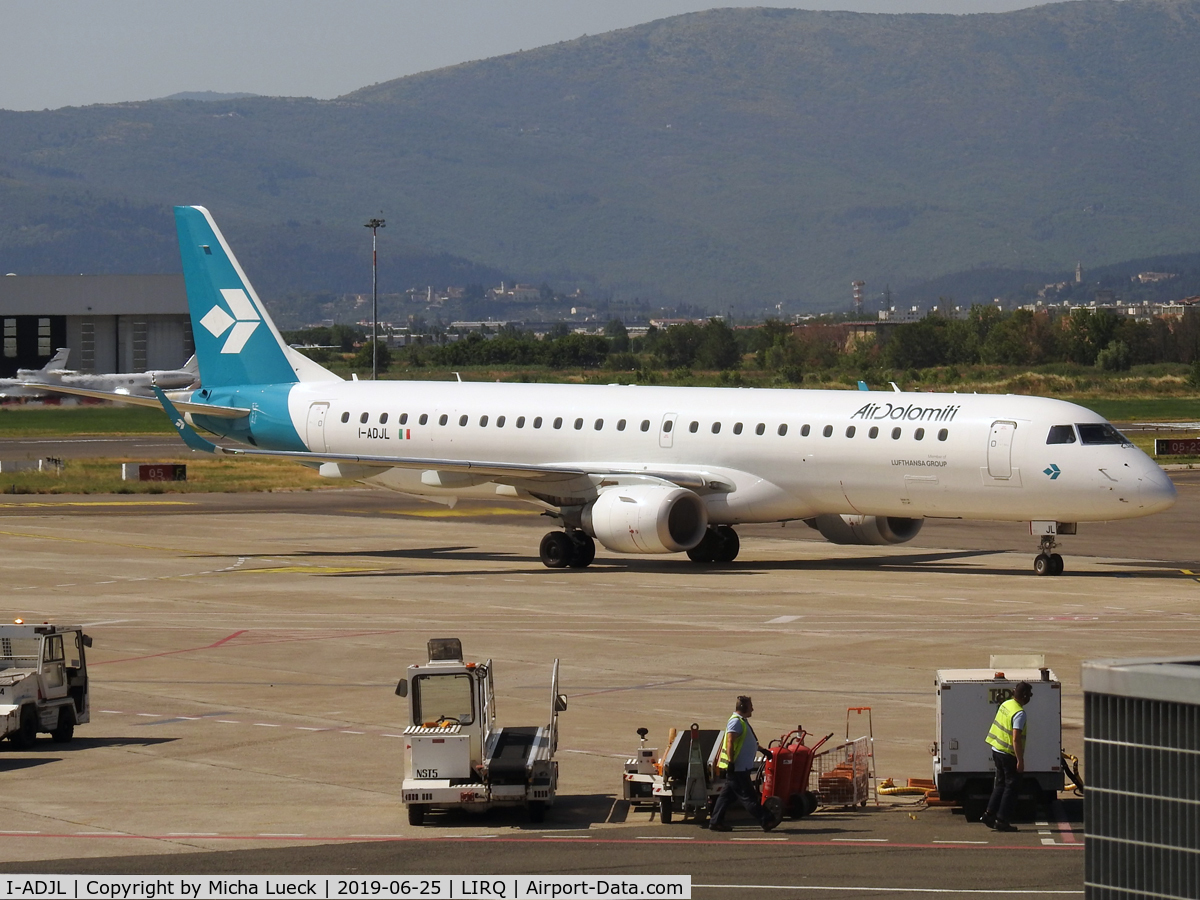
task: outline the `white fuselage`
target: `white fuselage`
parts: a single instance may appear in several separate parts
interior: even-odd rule
[[[296,431],[312,452],[567,466],[590,472],[696,473],[722,490],[701,490],[711,522],[729,524],[797,519],[823,514],[1023,520],[1094,521],[1144,516],[1167,508],[1176,500],[1174,486],[1153,460],[1127,443],[1083,443],[1077,430],[1072,443],[1047,443],[1051,426],[1105,423],[1101,416],[1075,404],[1052,399],[1009,395],[395,381],[389,382],[302,382],[292,387],[287,406]],[[440,477],[435,465],[431,469],[342,467],[341,474],[382,487],[435,499],[510,496],[542,503],[548,491],[518,478]],[[592,497],[605,482],[593,478]]]

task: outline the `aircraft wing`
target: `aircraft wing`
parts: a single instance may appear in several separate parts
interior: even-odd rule
[[[149,407],[162,408],[161,404],[155,397],[94,390],[58,384],[51,384],[31,381],[21,383],[40,390]],[[182,401],[173,403],[177,410],[185,413],[206,415],[221,418],[241,418],[249,415],[251,410],[246,409]]]
[[[508,478],[545,480],[565,480],[594,475],[629,475],[663,480],[687,488],[729,492],[735,487],[704,472],[649,470],[632,466],[624,467],[583,468],[576,465],[556,464],[529,464],[493,461],[442,459],[422,457],[381,456],[303,451],[280,451],[238,447],[222,447],[211,442],[192,429],[179,413],[179,405],[168,399],[159,387],[153,386],[157,401],[167,413],[180,437],[193,450],[228,456],[287,459],[308,463],[340,463],[384,469],[394,467],[480,475],[492,478]]]

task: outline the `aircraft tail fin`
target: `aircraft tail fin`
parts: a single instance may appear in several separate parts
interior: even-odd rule
[[[200,379],[203,387],[292,383],[302,380],[339,380],[336,376],[309,360],[295,360],[297,354],[287,346],[208,210],[196,206],[174,208]]]
[[[40,371],[43,373],[49,373],[53,371],[66,369],[70,351],[69,348],[58,348],[54,355]]]

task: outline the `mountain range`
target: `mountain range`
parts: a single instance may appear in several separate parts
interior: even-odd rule
[[[853,280],[899,288],[969,270],[1069,271],[1200,249],[1200,0],[1080,0],[1000,14],[890,15],[772,9],[716,9],[373,85],[334,100],[255,97],[170,99],[33,112],[0,111],[0,270],[26,273],[179,271],[170,206],[197,203],[209,207],[264,295],[370,290],[370,241],[362,225],[370,216],[387,218],[380,239],[380,289],[518,280],[709,309],[845,309]]]

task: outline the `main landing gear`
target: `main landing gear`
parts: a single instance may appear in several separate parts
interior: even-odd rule
[[[698,545],[687,551],[689,558],[695,562],[710,563],[714,562],[723,563],[732,562],[738,555],[740,548],[740,541],[736,532],[731,526],[725,525],[708,526],[704,536]]]
[[[1061,575],[1064,570],[1064,562],[1062,556],[1053,551],[1057,544],[1054,535],[1043,534],[1040,539],[1040,551],[1034,560],[1034,569],[1036,574],[1040,576],[1055,575]]]
[[[551,531],[543,537],[540,546],[540,559],[547,568],[586,568],[594,561],[596,549],[594,540],[582,530]]]

